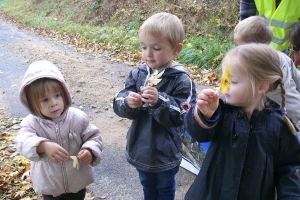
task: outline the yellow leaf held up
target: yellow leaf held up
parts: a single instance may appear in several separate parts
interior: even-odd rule
[[[159,73],[158,74],[158,70],[157,69],[149,79],[148,77],[148,81],[147,79],[146,83],[149,83],[150,86],[156,85],[163,79],[160,79],[162,76],[165,70],[165,69]]]
[[[223,92],[221,93],[226,94],[229,89],[231,81],[231,73],[232,69],[231,65],[229,65],[224,73],[223,73],[220,86],[220,92]]]
[[[71,159],[73,159],[73,166],[75,169],[76,167],[78,171],[79,170],[79,166],[77,157],[75,156],[70,156]]]

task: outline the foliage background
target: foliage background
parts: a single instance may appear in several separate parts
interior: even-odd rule
[[[127,0],[123,1],[113,0],[54,0],[50,1],[42,0],[0,0],[0,9],[5,12],[14,17],[14,19],[28,27],[33,28],[40,33],[57,40],[63,40],[74,45],[79,51],[88,50],[102,54],[112,61],[125,62],[127,65],[134,66],[141,62],[140,49],[137,34],[139,28],[143,21],[153,14],[161,11],[168,12],[175,14],[182,20],[186,33],[186,38],[184,42],[183,49],[178,56],[179,61],[187,66],[194,81],[203,84],[214,84],[218,79],[219,65],[225,53],[234,46],[233,42],[232,31],[239,19],[239,0],[226,0],[222,1],[218,0],[168,0],[164,1],[152,0],[145,1],[139,0]]]

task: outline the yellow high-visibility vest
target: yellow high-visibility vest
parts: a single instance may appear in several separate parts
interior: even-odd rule
[[[269,23],[271,27],[273,34],[272,42],[269,44],[280,51],[284,51],[289,45],[288,34],[292,27],[296,24],[300,17],[300,0],[282,0],[276,9],[276,0],[255,0],[256,7],[258,11],[259,16],[264,17]]]

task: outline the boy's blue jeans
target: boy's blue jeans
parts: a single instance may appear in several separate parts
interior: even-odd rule
[[[174,200],[175,196],[176,186],[175,180],[175,176],[179,169],[179,165],[174,168],[166,171],[154,173],[152,172],[148,172],[142,171],[138,169],[137,170],[139,173],[139,178],[141,183],[143,187],[144,195],[144,200]]]

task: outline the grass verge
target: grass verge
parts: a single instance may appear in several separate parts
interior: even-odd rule
[[[186,39],[184,43],[182,52],[178,55],[178,59],[181,63],[200,70],[194,70],[197,74],[203,69],[218,72],[220,63],[225,53],[234,46],[232,38],[230,35],[233,28],[238,21],[238,0],[206,3],[189,0],[180,1],[144,1],[128,0],[123,2],[99,0],[60,0],[47,1],[39,0],[2,0],[0,3],[0,9],[11,16],[16,20],[27,26],[54,32],[62,36],[61,38],[68,38],[70,44],[74,44],[78,49],[89,48],[96,52],[101,53],[109,51],[108,55],[118,56],[116,60],[134,66],[141,62],[140,48],[137,35],[138,29],[142,22],[154,13],[161,11],[173,13],[177,15],[183,22],[186,32]]]

